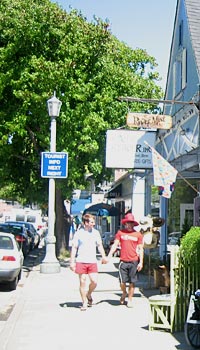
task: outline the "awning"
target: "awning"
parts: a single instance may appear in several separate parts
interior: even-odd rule
[[[117,185],[119,186],[114,187],[109,191],[105,194],[105,197],[110,199],[113,198],[118,198],[122,196],[122,184]]]

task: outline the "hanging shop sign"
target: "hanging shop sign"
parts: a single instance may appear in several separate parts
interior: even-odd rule
[[[150,131],[149,132],[145,131],[125,130],[119,129],[117,130],[107,130],[106,139],[106,167],[111,168],[116,168],[125,169],[129,168],[140,169],[148,169],[152,168],[152,162],[151,147],[149,146],[155,147],[155,142],[156,132]],[[147,141],[148,145],[144,143]]]
[[[150,114],[136,113],[131,113],[130,111],[126,117],[126,122],[127,126],[132,127],[140,128],[157,129],[171,129],[172,127],[172,117],[169,115]]]

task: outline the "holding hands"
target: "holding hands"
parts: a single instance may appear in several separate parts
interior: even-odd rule
[[[107,264],[109,261],[108,256],[107,258],[106,256],[102,258],[101,263],[103,264]]]
[[[74,273],[75,271],[75,267],[76,265],[74,261],[71,261],[70,264],[70,268]]]

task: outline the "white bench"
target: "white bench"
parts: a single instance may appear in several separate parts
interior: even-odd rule
[[[178,267],[178,254],[179,246],[171,246],[170,263],[170,294],[164,294],[156,295],[149,297],[150,310],[149,323],[149,330],[160,329],[166,329],[173,333],[174,325],[174,320],[176,301],[175,281],[174,274],[174,269]]]

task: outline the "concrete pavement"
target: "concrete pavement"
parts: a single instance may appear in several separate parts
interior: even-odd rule
[[[14,308],[9,318],[0,334],[0,350],[41,350],[45,349],[52,350],[58,350],[71,349],[76,350],[85,349],[89,350],[106,348],[117,349],[139,348],[141,350],[149,348],[155,350],[172,350],[176,349],[183,350],[187,350],[191,349],[186,343],[183,333],[179,333],[171,334],[165,331],[148,331],[149,309],[148,299],[143,293],[140,287],[145,288],[148,281],[140,276],[135,293],[134,302],[134,308],[129,309],[124,305],[119,304],[120,293],[117,272],[116,257],[109,264],[103,265],[99,264],[99,277],[98,286],[93,296],[94,301],[94,305],[86,311],[80,311],[81,301],[79,293],[79,289],[78,276],[71,271],[67,263],[61,266],[61,272],[57,274],[41,274],[39,261],[33,269],[24,286],[17,304]]]

